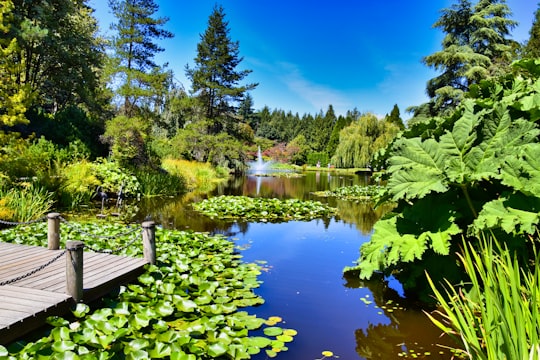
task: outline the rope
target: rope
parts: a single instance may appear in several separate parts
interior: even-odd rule
[[[13,222],[2,220],[0,220],[0,224],[8,225],[10,226],[27,225],[39,222],[41,222],[47,219],[47,216],[43,216],[43,217],[37,219],[24,222]]]
[[[64,250],[59,254],[46,263],[31,271],[23,275],[4,281],[0,282],[0,286],[5,286],[26,278],[42,270],[56,261],[61,258],[65,254],[67,250]]]
[[[124,245],[116,248],[114,249],[97,249],[85,244],[84,247],[85,248],[97,253],[103,253],[112,254],[117,253],[127,248],[133,244],[139,239],[137,237],[132,240]]]

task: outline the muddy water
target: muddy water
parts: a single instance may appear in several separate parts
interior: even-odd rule
[[[193,211],[189,205],[194,201],[199,201],[203,197],[191,194],[179,199],[149,202],[141,208],[140,215],[150,216],[165,227],[224,234],[237,244],[247,262],[259,261],[265,268],[260,278],[264,283],[256,290],[266,301],[262,306],[248,310],[262,317],[279,316],[285,321],[280,326],[294,328],[298,333],[287,352],[279,354],[278,359],[323,359],[322,351],[330,351],[341,359],[402,359],[406,358],[451,359],[451,353],[440,345],[452,344],[446,337],[440,338],[441,332],[431,324],[417,304],[410,304],[404,296],[400,285],[396,280],[380,278],[362,282],[355,276],[344,276],[342,269],[358,258],[360,245],[369,240],[374,222],[384,213],[384,209],[372,210],[370,205],[315,197],[311,192],[336,188],[340,186],[369,183],[369,177],[361,175],[341,176],[325,173],[307,173],[302,178],[283,178],[250,176],[238,177],[221,186],[210,196],[224,194],[285,198],[316,199],[338,207],[339,215],[333,218],[306,222],[268,223],[241,223],[209,219]],[[265,359],[266,355],[258,355],[255,359]]]

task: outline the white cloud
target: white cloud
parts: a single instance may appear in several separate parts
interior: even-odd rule
[[[294,64],[283,62],[277,63],[278,69],[276,72],[280,74],[278,77],[287,87],[291,92],[311,105],[316,109],[325,111],[331,103],[334,109],[337,114],[343,113],[351,108],[351,102],[343,93],[335,89],[319,84],[313,82],[305,78],[299,68]]]

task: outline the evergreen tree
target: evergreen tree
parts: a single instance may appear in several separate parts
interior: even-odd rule
[[[395,104],[390,114],[385,116],[385,121],[392,123],[396,125],[402,130],[405,128],[403,121],[400,116],[400,113],[399,108],[397,104]]]
[[[121,113],[129,117],[139,115],[146,110],[157,112],[164,102],[164,98],[172,78],[172,73],[154,62],[154,55],[165,50],[161,47],[155,41],[174,37],[172,33],[162,28],[169,19],[165,17],[154,17],[159,7],[153,0],[109,0],[109,5],[118,22],[112,25],[112,29],[116,31],[116,35],[113,40],[113,68],[111,72],[113,76],[113,84],[118,84],[116,91],[119,98]]]
[[[186,67],[186,74],[192,83],[192,92],[199,98],[204,109],[206,117],[211,121],[210,133],[217,134],[226,128],[228,122],[234,119],[237,103],[242,100],[245,92],[254,89],[258,84],[239,85],[240,81],[244,79],[252,70],[236,70],[243,58],[239,56],[239,42],[230,40],[228,23],[225,19],[225,15],[223,7],[216,5],[208,21],[208,26],[206,30],[200,37],[200,41],[197,46],[197,54],[194,68]]]
[[[422,59],[425,64],[441,72],[438,76],[428,81],[427,88],[428,95],[431,99],[428,107],[422,106],[413,109],[418,113],[429,111],[430,115],[444,114],[454,109],[461,100],[464,92],[468,91],[470,85],[475,83],[482,79],[499,74],[510,64],[513,44],[507,37],[511,29],[516,25],[515,21],[509,19],[510,11],[504,0],[481,0],[474,6],[467,0],[460,0],[450,8],[443,9],[441,17],[434,25],[446,34],[442,43],[443,49]]]
[[[329,105],[326,113],[324,115],[322,111],[316,115],[310,134],[311,135],[308,139],[312,148],[318,152],[325,151],[333,129],[337,120],[334,110],[332,105]]]
[[[257,129],[257,117],[253,109],[253,100],[252,96],[248,92],[240,103],[239,110],[238,108],[238,113],[245,122],[253,129]]]
[[[339,135],[342,129],[349,125],[350,121],[348,123],[346,117],[340,116],[339,116],[335,124],[326,147],[326,151],[328,154],[330,158],[334,155],[337,147],[339,143]]]
[[[540,2],[538,8],[535,13],[535,18],[532,25],[530,32],[530,36],[524,49],[524,56],[530,58],[540,58]]]

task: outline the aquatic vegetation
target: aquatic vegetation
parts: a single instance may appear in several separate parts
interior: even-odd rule
[[[328,206],[317,201],[304,201],[296,199],[292,199],[282,200],[274,198],[253,198],[245,196],[220,196],[207,199],[193,205],[195,209],[210,217],[215,217],[233,219],[243,219],[253,221],[276,221],[307,220],[334,215],[337,209]]]
[[[103,299],[104,306],[94,310],[81,303],[72,311],[76,319],[72,320],[56,317],[48,318],[52,328],[46,336],[34,342],[18,342],[6,347],[0,346],[0,357],[10,359],[53,358],[88,359],[133,359],[166,358],[187,360],[221,358],[246,359],[262,351],[273,357],[279,352],[288,350],[286,344],[292,341],[297,331],[276,326],[282,319],[276,316],[269,319],[260,318],[240,309],[262,304],[264,300],[252,291],[261,284],[256,278],[260,273],[260,266],[253,263],[243,263],[234,248],[234,244],[222,236],[212,236],[208,234],[158,229],[156,233],[158,260],[157,265],[148,265],[144,274],[139,277],[137,282],[121,288],[120,294]],[[113,235],[126,232],[124,226],[111,224],[106,226],[90,224],[75,224],[88,232]],[[29,243],[38,244],[46,241],[46,228],[41,224],[28,226],[27,234],[39,234],[28,238]],[[21,241],[24,236],[16,228],[1,232],[2,240]],[[90,244],[93,248],[120,246],[127,243],[127,238],[114,243],[109,239],[102,244],[98,242]],[[123,254],[136,255],[142,253],[142,249],[135,244],[123,250]],[[68,238],[80,240],[73,231]]]
[[[350,186],[346,186],[337,188],[333,190],[314,192],[315,195],[323,197],[335,197],[346,200],[364,200],[369,201],[376,202],[385,195],[386,187],[377,185],[368,185],[364,186],[358,185],[354,185]]]
[[[446,281],[442,290],[428,276],[431,286],[442,308],[437,314],[441,315],[443,320],[436,319],[432,314],[427,314],[432,322],[447,334],[463,345],[463,349],[455,349],[456,353],[466,358],[491,360],[498,359],[540,359],[540,294],[538,290],[540,286],[540,259],[534,250],[534,258],[529,267],[522,267],[519,263],[516,255],[495,238],[480,239],[478,250],[472,244],[463,242],[463,252],[459,258],[470,281],[471,287],[468,291],[454,286]]]
[[[270,177],[289,178],[299,178],[304,176],[305,175],[300,173],[294,172],[272,172],[268,173],[256,173],[252,174],[253,176],[262,177]]]

